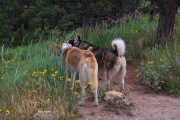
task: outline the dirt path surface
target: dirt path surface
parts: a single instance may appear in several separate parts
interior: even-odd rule
[[[127,69],[127,76],[125,82],[126,87],[125,87],[128,92],[128,93],[127,97],[133,102],[134,106],[132,110],[132,112],[133,116],[129,116],[124,113],[116,114],[115,112],[107,111],[104,110],[104,102],[101,102],[99,106],[97,107],[92,106],[92,101],[87,101],[87,105],[80,107],[78,107],[78,113],[81,117],[76,118],[76,120],[180,120],[180,98],[177,98],[169,96],[162,94],[157,94],[153,92],[148,88],[140,84],[136,78],[136,70],[138,65],[132,64],[134,65],[129,65]],[[112,88],[116,90],[118,88],[118,84],[114,85],[113,83]]]

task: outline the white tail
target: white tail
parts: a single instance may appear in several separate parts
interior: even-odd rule
[[[117,38],[113,40],[112,43],[112,48],[116,50],[117,48],[118,56],[120,57],[124,55],[125,53],[125,47],[126,47],[124,42],[121,38]]]

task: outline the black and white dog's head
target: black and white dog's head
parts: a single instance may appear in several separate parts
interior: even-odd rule
[[[72,46],[79,47],[79,46],[81,43],[80,36],[77,36],[76,38],[69,40],[68,39],[68,43],[72,45]]]

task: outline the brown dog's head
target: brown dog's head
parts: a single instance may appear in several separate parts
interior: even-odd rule
[[[55,43],[51,43],[50,45],[54,48],[58,49],[56,51],[56,52],[59,57],[61,53],[62,54],[64,50],[65,49],[72,46],[71,44],[67,43],[63,43],[62,45],[58,45]]]

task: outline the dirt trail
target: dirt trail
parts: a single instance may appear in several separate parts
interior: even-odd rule
[[[126,83],[126,90],[128,90],[128,95],[127,97],[133,102],[134,106],[132,112],[133,116],[129,116],[124,113],[117,114],[114,112],[106,111],[102,110],[104,109],[104,104],[102,101],[98,107],[93,107],[92,105],[92,101],[87,101],[87,105],[78,108],[78,113],[81,117],[76,118],[76,120],[180,120],[180,98],[171,97],[166,95],[161,94],[157,94],[153,92],[150,91],[150,89],[140,84],[136,78],[136,70],[138,65],[136,64],[132,65],[129,65],[127,69],[127,75],[125,83]],[[118,85],[113,84],[113,89],[115,89],[119,87]]]

